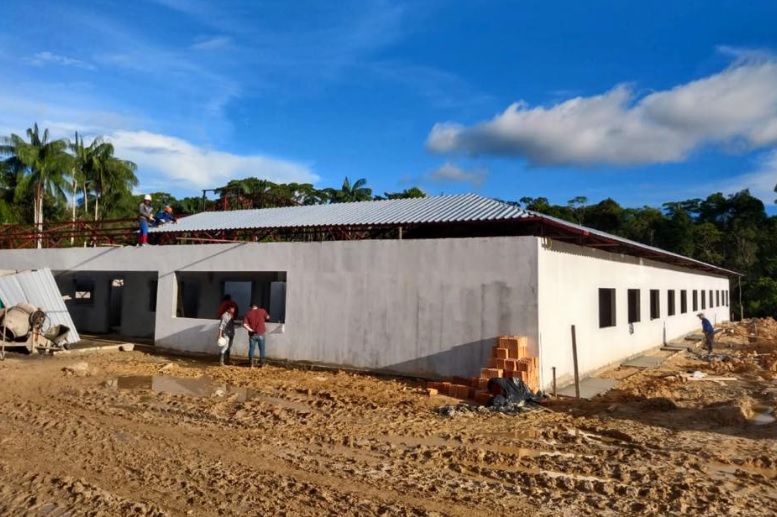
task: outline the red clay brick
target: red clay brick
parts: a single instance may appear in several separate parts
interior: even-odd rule
[[[486,391],[478,390],[475,394],[475,400],[478,404],[485,405],[489,402],[491,398],[491,394],[490,393]]]
[[[497,358],[498,359],[507,359],[508,357],[508,349],[505,347],[495,347],[493,350],[493,357]]]
[[[437,389],[431,388],[427,388],[426,391],[426,395],[430,397],[432,397],[438,395],[439,391]]]
[[[487,379],[489,379],[493,377],[501,377],[503,371],[499,369],[493,368],[483,368],[485,369],[481,369],[481,377],[483,377]]]
[[[450,382],[442,382],[440,386],[439,392],[446,395],[450,395],[451,386],[452,386]]]
[[[456,384],[451,386],[451,396],[458,398],[465,399],[468,397],[470,387]]]
[[[480,390],[487,390],[488,379],[483,378],[479,378],[477,388]]]

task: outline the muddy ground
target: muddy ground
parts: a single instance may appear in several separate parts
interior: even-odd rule
[[[726,355],[711,363],[686,352],[674,355],[662,366],[650,369],[620,368],[602,374],[622,381],[616,389],[591,401],[555,400],[545,409],[515,416],[458,410],[454,416],[441,416],[434,409],[459,402],[445,397],[425,397],[416,382],[329,371],[310,371],[273,366],[251,370],[243,366],[219,367],[202,360],[134,352],[105,352],[46,357],[9,355],[0,367],[0,515],[141,515],[419,515],[485,516],[492,515],[772,515],[777,513],[777,428],[772,414],[777,403],[777,326],[772,320],[759,320],[754,338],[752,322],[725,328],[716,351]],[[694,372],[737,380],[684,380],[680,374]]]

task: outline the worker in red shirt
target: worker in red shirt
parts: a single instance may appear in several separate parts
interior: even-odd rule
[[[265,321],[269,320],[269,315],[263,308],[259,308],[257,304],[253,303],[243,319],[243,327],[249,332],[249,363],[251,368],[255,366],[254,357],[254,351],[257,346],[259,347],[259,366],[263,368],[265,360],[265,336],[266,330]]]

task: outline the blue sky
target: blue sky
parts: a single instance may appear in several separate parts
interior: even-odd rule
[[[279,181],[313,182],[318,187],[339,186],[344,177],[365,178],[377,194],[418,185],[429,194],[472,192],[504,199],[544,196],[557,205],[582,195],[594,203],[610,196],[625,206],[649,206],[749,188],[775,214],[777,162],[777,2],[706,0],[634,2],[607,0],[593,2],[545,0],[354,0],[326,1],[72,0],[65,2],[5,0],[0,29],[0,134],[22,133],[35,122],[58,137],[106,135],[115,145],[119,156],[138,163],[139,191],[168,191],[180,197],[225,184],[229,179],[253,176]]]

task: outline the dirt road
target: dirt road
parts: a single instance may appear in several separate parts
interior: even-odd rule
[[[620,387],[593,401],[557,401],[549,409],[518,416],[471,412],[445,418],[434,411],[437,406],[458,402],[444,397],[425,398],[413,383],[338,372],[304,371],[273,367],[250,370],[242,366],[220,367],[200,361],[132,352],[115,352],[50,358],[11,356],[0,367],[0,515],[143,515],[450,515],[455,516],[520,515],[769,515],[777,513],[777,426],[771,416],[777,398],[777,348],[773,339],[750,343],[745,331],[734,329],[721,338],[726,361],[707,362],[681,353],[660,367],[647,370],[622,368],[608,374],[622,379]],[[734,381],[684,381],[678,374],[688,371],[738,378]]]

